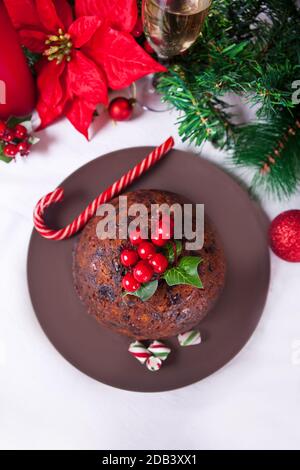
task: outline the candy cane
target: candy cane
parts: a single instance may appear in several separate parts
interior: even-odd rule
[[[75,234],[95,215],[97,210],[100,205],[107,202],[119,194],[134,181],[156,164],[159,160],[171,150],[174,145],[174,141],[173,137],[169,137],[165,142],[154,150],[144,159],[103,192],[87,206],[85,210],[72,222],[64,228],[57,230],[49,229],[44,221],[44,213],[46,208],[55,203],[61,202],[64,196],[64,189],[58,188],[52,192],[41,198],[35,208],[33,216],[34,225],[37,231],[45,238],[55,240],[61,240],[69,238]]]

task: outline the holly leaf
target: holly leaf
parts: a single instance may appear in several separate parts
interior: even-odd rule
[[[9,163],[13,160],[10,158],[6,157],[3,153],[3,146],[0,142],[0,160],[6,163]]]
[[[143,285],[140,289],[135,292],[130,292],[126,291],[124,295],[133,295],[139,298],[144,302],[148,300],[153,296],[156,291],[158,287],[158,281],[156,280],[151,282],[150,282]]]
[[[23,126],[26,122],[31,121],[31,115],[27,115],[29,116],[19,118],[21,117],[11,116],[9,117],[6,123],[8,127],[12,128],[16,126],[18,124],[22,124]]]
[[[178,258],[182,252],[182,250],[183,246],[181,241],[179,240],[175,240],[171,242],[168,242],[163,248],[164,255],[165,255],[168,260],[169,264],[173,264],[175,260],[175,249],[174,245],[175,243],[176,249],[176,257]]]
[[[166,281],[169,286],[184,284],[191,285],[198,288],[203,288],[203,285],[199,276],[198,271],[198,267],[201,261],[202,261],[200,257],[186,256],[181,258],[177,266],[173,267],[169,269],[165,272],[163,277]]]

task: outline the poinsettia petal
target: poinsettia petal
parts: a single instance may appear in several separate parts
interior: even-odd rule
[[[63,115],[64,109],[64,104],[63,102],[53,107],[45,103],[41,100],[39,100],[37,104],[36,109],[39,115],[41,122],[39,129],[40,130],[46,127]]]
[[[42,53],[45,49],[45,43],[46,37],[47,37],[45,32],[34,30],[33,30],[24,29],[19,31],[19,35],[21,42],[22,45],[26,47],[31,51],[37,53]]]
[[[64,91],[61,80],[63,72],[65,71],[65,62],[58,64],[54,61],[50,62],[46,60],[40,69],[38,77],[37,82],[39,93],[39,99],[49,106],[54,107],[63,99]]]
[[[57,14],[63,23],[65,30],[67,30],[71,24],[73,20],[73,15],[72,8],[70,4],[67,0],[54,0],[54,4],[57,12]]]
[[[23,27],[33,26],[40,26],[40,22],[35,6],[34,0],[3,0],[11,20],[15,28],[19,29]]]
[[[38,102],[36,108],[40,117],[41,121],[40,129],[41,129],[47,126],[63,115],[64,115],[67,102],[70,98],[70,95],[68,91],[66,80],[66,68],[64,67],[54,81],[56,82],[56,86],[52,87],[54,88],[52,95],[54,98],[52,101],[48,99],[49,97],[47,93],[43,93],[41,89],[40,92]],[[64,91],[63,93],[60,93],[60,89]],[[45,102],[43,98],[46,98],[46,102]],[[40,67],[40,68],[42,72],[42,67]],[[47,74],[47,71],[44,72]]]
[[[57,33],[58,29],[60,28],[64,29],[64,25],[62,21],[59,17],[53,0],[38,0],[36,3],[37,12],[41,22],[45,30],[53,33]],[[62,0],[60,1],[64,2],[67,0]]]
[[[79,48],[90,40],[96,31],[99,27],[101,23],[100,19],[95,16],[83,16],[74,21],[71,25],[68,32],[71,36],[73,45],[74,47]]]
[[[131,32],[136,24],[138,12],[136,0],[76,0],[75,5],[76,16],[93,15],[97,15],[100,19],[108,22],[108,24],[118,30],[127,32]]]
[[[69,63],[67,69],[67,81],[68,87],[71,93],[89,103],[97,104],[100,103],[107,104],[108,99],[107,94],[107,86],[105,76],[99,67],[82,53],[79,50],[72,54],[72,59]]]
[[[77,97],[77,98],[73,99],[66,111],[66,116],[75,128],[81,133],[88,139],[88,129],[92,121],[94,112],[96,107],[96,105],[85,101]]]
[[[131,35],[127,33],[122,33],[111,28],[107,28],[103,27],[98,30],[85,48],[88,55],[104,69],[109,85],[112,89],[118,89],[127,87],[134,81],[150,73],[163,72],[168,70],[153,59],[139,46]]]

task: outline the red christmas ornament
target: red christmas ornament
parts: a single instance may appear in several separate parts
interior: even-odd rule
[[[12,115],[17,116],[23,116],[31,112],[35,104],[35,86],[33,78],[26,61],[16,30],[17,26],[15,22],[11,22],[4,5],[4,2],[0,1],[0,41],[1,45],[0,52],[0,118],[5,119]],[[27,2],[18,2],[15,6],[18,15],[21,4],[24,4],[25,19],[29,19],[27,23],[31,25],[31,18],[27,6]]]
[[[283,260],[291,262],[300,262],[300,210],[289,210],[278,215],[272,222],[269,230],[270,246],[274,253]]]
[[[140,37],[143,33],[143,24],[141,18],[138,18],[134,27],[132,31],[132,35],[136,38]]]
[[[110,116],[113,120],[118,121],[123,121],[128,120],[132,116],[134,100],[132,99],[128,99],[124,97],[117,97],[110,102],[108,110]]]
[[[0,121],[0,138],[3,137],[6,131],[7,127],[6,128],[6,123],[4,121]]]

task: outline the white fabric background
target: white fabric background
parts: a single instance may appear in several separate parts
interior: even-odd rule
[[[299,294],[300,264],[288,264],[272,256],[272,278],[268,300],[263,317],[253,337],[240,354],[229,364],[214,375],[195,385],[172,392],[153,394],[139,394],[117,390],[97,382],[79,372],[59,355],[41,330],[33,311],[28,295],[26,275],[26,260],[28,244],[32,228],[32,210],[39,198],[54,188],[73,171],[97,156],[124,147],[159,144],[171,134],[177,137],[175,115],[146,113],[134,120],[116,125],[100,116],[95,123],[100,130],[89,144],[71,126],[65,119],[40,133],[41,140],[27,160],[0,166],[0,207],[1,211],[0,254],[0,448],[13,449],[165,449],[285,449],[300,448],[299,426],[300,422],[300,317]],[[287,208],[300,208],[300,194],[284,204],[264,200],[264,207],[271,218]],[[206,145],[201,155],[219,163],[223,161],[223,155]],[[187,147],[176,137],[177,149]]]

